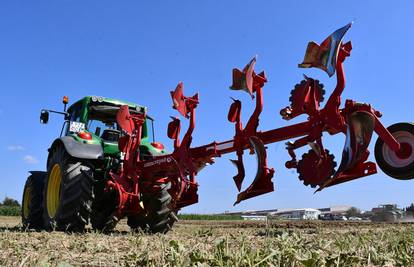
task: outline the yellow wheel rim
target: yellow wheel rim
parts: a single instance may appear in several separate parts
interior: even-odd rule
[[[50,172],[48,181],[46,198],[47,202],[47,211],[50,218],[54,218],[58,209],[60,201],[61,176],[61,169],[59,165],[60,164],[55,164]]]
[[[29,215],[29,211],[30,195],[30,191],[31,191],[29,187],[27,185],[24,190],[23,197],[23,216],[26,220],[27,219]]]

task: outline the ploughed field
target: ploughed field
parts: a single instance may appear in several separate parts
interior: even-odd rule
[[[150,235],[143,233],[131,233],[123,220],[112,234],[104,234],[88,231],[83,234],[70,234],[59,232],[30,232],[21,229],[20,217],[0,217],[0,266],[25,266],[32,265],[49,266],[65,266],[76,265],[111,266],[115,265],[128,266],[287,266],[377,266],[414,265],[414,224],[410,223],[387,224],[363,222],[338,222],[304,221],[291,222],[281,221],[258,222],[248,221],[181,221],[174,226],[172,231],[165,235]]]

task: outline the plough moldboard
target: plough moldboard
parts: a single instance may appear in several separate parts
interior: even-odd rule
[[[179,138],[181,128],[179,119],[174,117],[168,126],[168,137],[174,141],[174,151],[170,154],[157,157],[144,161],[139,160],[137,148],[140,142],[139,134],[143,120],[142,115],[131,115],[127,108],[120,109],[117,119],[126,134],[120,141],[120,148],[125,153],[124,164],[121,174],[114,174],[115,181],[119,179],[131,179],[137,182],[141,179],[150,180],[162,177],[171,181],[175,210],[198,202],[196,176],[202,168],[213,163],[215,158],[225,154],[235,152],[238,158],[231,160],[238,172],[233,178],[239,192],[245,177],[243,161],[244,150],[248,150],[257,155],[257,172],[252,184],[237,196],[236,204],[242,201],[274,190],[272,179],[275,171],[267,165],[266,144],[287,140],[296,139],[285,144],[291,159],[285,163],[286,168],[296,169],[300,179],[306,185],[317,187],[317,191],[338,184],[377,173],[376,164],[367,160],[369,155],[368,147],[374,130],[380,138],[376,145],[383,149],[377,153],[385,172],[390,173],[389,168],[396,167],[398,174],[391,172],[391,176],[403,179],[413,178],[412,151],[412,139],[401,142],[379,122],[382,113],[372,108],[369,104],[347,100],[341,109],[341,95],[345,87],[344,60],[350,55],[352,48],[351,42],[343,43],[342,38],[351,26],[351,23],[336,31],[323,41],[320,45],[314,42],[309,42],[304,61],[298,66],[304,68],[314,67],[324,70],[330,77],[336,73],[337,85],[322,108],[321,104],[325,97],[325,89],[319,81],[306,76],[291,92],[290,105],[279,111],[283,119],[288,120],[305,113],[309,118],[304,122],[285,127],[264,131],[258,131],[260,113],[263,109],[263,89],[268,80],[264,71],[257,74],[254,69],[257,58],[252,59],[243,69],[233,69],[233,82],[229,89],[246,91],[255,101],[255,109],[244,127],[241,118],[242,102],[234,98],[228,113],[228,120],[235,125],[235,135],[231,140],[216,142],[197,147],[191,147],[192,135],[195,125],[195,115],[199,99],[198,94],[188,97],[184,95],[182,81],[171,94],[174,108],[184,117],[189,119],[189,126],[182,139]],[[333,135],[342,133],[347,137],[341,160],[338,168],[333,156],[324,146],[322,140],[323,131]],[[310,150],[298,159],[294,151],[309,144]],[[392,161],[399,160],[409,165],[402,166],[396,163],[393,167]],[[393,156],[387,160],[387,153]],[[405,171],[399,168],[408,166]]]

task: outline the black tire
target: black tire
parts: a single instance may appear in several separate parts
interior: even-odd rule
[[[139,214],[141,215],[129,216],[128,215],[127,223],[129,227],[130,227],[132,231],[137,232],[143,231],[147,231],[148,227],[148,219],[147,214]]]
[[[22,208],[21,212],[23,228],[27,229],[31,229],[40,230],[44,228],[43,219],[43,189],[46,176],[46,172],[37,171],[33,171],[26,181],[24,188],[22,199]]]
[[[404,155],[404,158],[399,157],[396,153],[392,152],[390,148],[379,138],[377,139],[375,147],[375,157],[378,165],[384,173],[393,178],[401,180],[408,180],[414,178],[414,123],[398,123],[394,124],[387,128],[397,141],[404,143],[409,147],[407,150],[409,154]]]
[[[99,183],[94,186],[95,197],[94,201],[92,205],[92,211],[90,219],[92,227],[94,230],[102,232],[109,232],[113,230],[116,226],[118,219],[113,216],[113,212],[115,211],[116,207],[116,195],[109,193],[105,193],[104,190],[105,185],[103,183]]]
[[[171,187],[171,183],[169,182],[164,184],[158,185],[159,189],[157,193],[153,194],[144,194],[143,197],[144,208],[147,214],[140,216],[130,216],[128,219],[128,224],[133,231],[141,229],[150,233],[161,233],[165,234],[171,229],[173,225],[178,219],[176,215],[172,206],[172,197],[168,191]]]
[[[47,230],[57,230],[75,232],[82,232],[88,223],[92,209],[91,208],[92,202],[94,198],[93,187],[93,166],[81,160],[73,158],[68,154],[62,146],[57,146],[51,151],[51,155],[48,164],[48,173],[44,186],[43,217],[45,226]],[[51,172],[55,166],[59,166],[61,175],[60,190],[58,197],[59,200],[55,214],[49,212],[48,201],[48,186],[51,181]]]
[[[114,230],[118,222],[119,221],[117,217],[113,216],[112,215],[111,217],[112,213],[106,213],[105,211],[97,212],[92,211],[91,219],[92,229],[99,232],[108,233]]]

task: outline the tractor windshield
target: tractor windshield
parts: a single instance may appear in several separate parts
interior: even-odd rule
[[[91,132],[98,136],[101,136],[102,133],[110,131],[116,133],[120,133],[120,130],[116,122],[105,122],[97,120],[88,120],[87,128],[89,132]],[[112,140],[115,141],[117,140]]]
[[[121,130],[116,121],[116,115],[120,107],[115,105],[111,105],[106,103],[102,103],[96,104],[94,103],[88,106],[88,121],[86,126],[89,132],[91,132],[98,136],[100,136],[103,140],[111,142],[117,142],[121,133]],[[148,137],[148,132],[146,122],[143,126],[142,134],[142,138]],[[133,108],[129,108],[131,113],[141,113],[141,110],[137,110]]]

